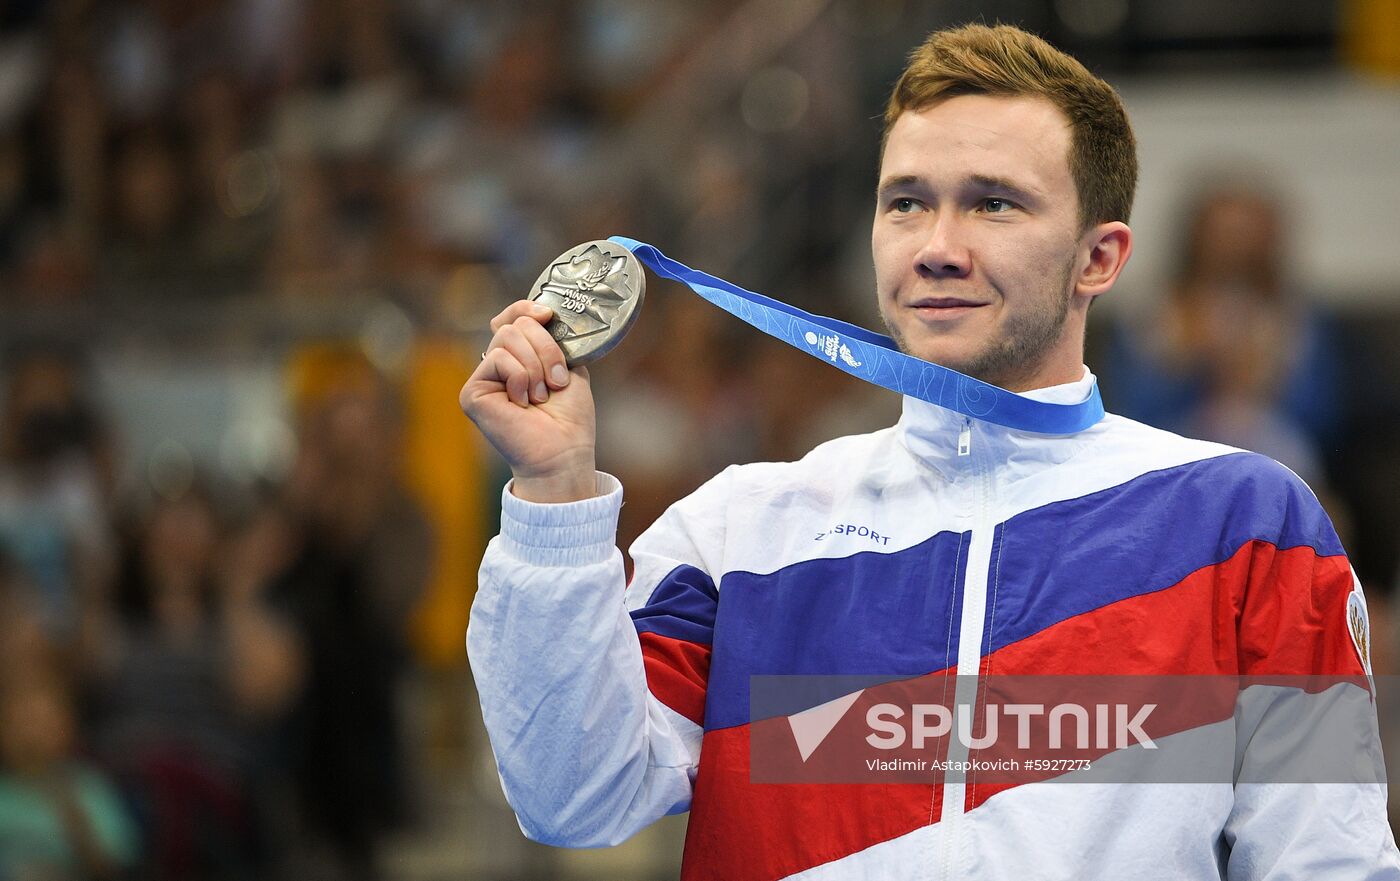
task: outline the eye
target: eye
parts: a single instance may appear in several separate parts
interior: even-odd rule
[[[982,200],[982,207],[988,214],[1005,213],[1018,207],[1015,203],[1007,199],[996,197],[992,197]]]
[[[891,204],[891,209],[899,213],[908,213],[913,210],[917,203],[912,198],[902,197],[894,200]]]

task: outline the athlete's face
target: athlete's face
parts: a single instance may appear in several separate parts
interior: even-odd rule
[[[1090,299],[1110,288],[1130,250],[1131,235],[1122,223],[1101,224],[1080,234],[1077,191],[1069,168],[1070,129],[1067,119],[1051,102],[1040,98],[963,95],[899,116],[889,134],[882,161],[872,239],[879,305],[886,327],[904,352],[1016,391],[1078,380],[1081,374],[1084,323]]]

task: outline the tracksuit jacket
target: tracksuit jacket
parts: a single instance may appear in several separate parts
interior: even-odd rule
[[[528,838],[563,847],[617,845],[664,814],[690,811],[682,878],[757,881],[776,879],[1077,879],[1400,879],[1400,859],[1387,821],[1385,784],[1368,673],[1364,599],[1336,534],[1311,490],[1286,468],[1260,455],[1177,436],[1111,414],[1081,433],[1055,436],[1016,431],[906,397],[901,421],[887,430],[825,442],[799,461],[732,466],[671,508],[633,544],[630,584],[614,536],[623,491],[615,478],[599,473],[597,498],[559,505],[531,504],[504,492],[501,531],[486,550],[467,635],[467,648],[504,792]],[[1233,751],[1234,779],[1194,782],[986,782],[966,771],[912,783],[761,782],[750,764],[750,677],[787,674],[913,676],[955,672],[959,687],[1022,674],[1350,677],[1329,688],[1258,684],[1240,704],[1158,743],[1197,753],[1193,735],[1225,736]],[[1318,746],[1355,762],[1356,779],[1277,783],[1250,770]],[[1058,404],[1082,401],[1096,381],[1088,369],[1080,381],[1025,394]],[[1350,719],[1337,733],[1299,720]]]

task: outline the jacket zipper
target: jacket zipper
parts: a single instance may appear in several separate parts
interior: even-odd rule
[[[994,530],[993,489],[985,459],[986,450],[973,450],[972,419],[966,418],[958,438],[958,456],[970,456],[972,495],[972,518],[967,565],[964,574],[953,724],[947,758],[950,763],[967,761],[968,750],[957,735],[961,725],[971,726],[971,720],[959,722],[960,715],[975,713],[988,598],[988,583]],[[948,881],[963,877],[963,867],[959,865],[958,836],[965,812],[968,776],[966,772],[949,770],[945,775],[941,816],[943,846],[936,877]]]

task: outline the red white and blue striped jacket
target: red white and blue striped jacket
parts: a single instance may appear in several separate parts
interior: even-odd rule
[[[562,505],[530,504],[504,493],[501,531],[486,550],[466,643],[502,785],[524,832],[537,842],[582,847],[616,845],[665,814],[690,810],[683,879],[960,879],[1400,879],[1400,859],[1387,821],[1380,753],[1369,693],[1357,688],[1369,726],[1358,738],[1335,744],[1377,772],[1371,783],[1006,784],[957,775],[927,783],[755,783],[750,770],[750,676],[782,674],[912,675],[945,671],[964,677],[1033,674],[1298,675],[1365,676],[1367,663],[1347,621],[1360,592],[1336,533],[1312,492],[1291,472],[1266,457],[1171,434],[1111,415],[1077,435],[1050,436],[1014,431],[906,397],[902,419],[892,428],[824,443],[798,462],[733,466],[669,509],[630,549],[636,571],[627,587],[615,535],[622,487],[601,473],[598,498]],[[1237,766],[1265,748],[1267,719],[1284,701],[1330,699],[1281,688],[1252,709],[1212,721],[1240,748]],[[1066,404],[1084,398],[1095,379],[1085,379],[1027,395]]]

